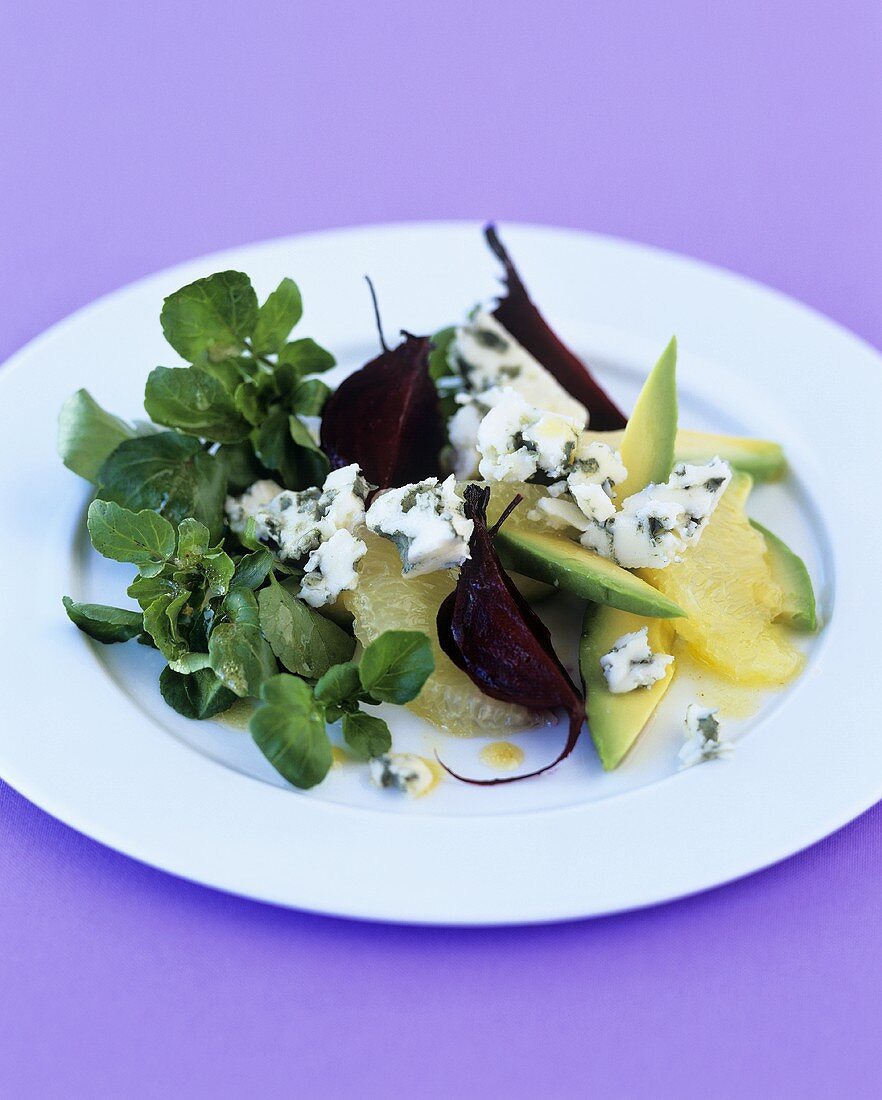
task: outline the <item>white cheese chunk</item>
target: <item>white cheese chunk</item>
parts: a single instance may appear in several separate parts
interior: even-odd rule
[[[588,419],[587,409],[567,392],[557,381],[489,312],[479,311],[469,323],[458,328],[448,353],[451,366],[462,377],[466,390],[477,393],[502,385],[511,388],[533,406],[576,420],[584,427]]]
[[[343,591],[354,589],[359,581],[354,565],[367,551],[366,544],[346,529],[340,529],[310,553],[306,563],[299,593],[301,599],[313,607],[319,607],[334,602]]]
[[[675,660],[671,655],[652,652],[648,642],[648,628],[645,626],[636,632],[625,634],[616,641],[611,650],[600,658],[600,664],[610,692],[616,694],[629,692],[641,687],[648,687],[665,677],[667,668]]]
[[[627,568],[663,568],[676,561],[689,545],[698,542],[705,526],[731,479],[731,470],[727,463],[716,458],[703,465],[677,464],[668,482],[661,485],[652,484],[625,500],[620,511],[604,522],[590,525],[579,539],[583,545]]]
[[[255,482],[240,496],[227,496],[225,503],[225,510],[229,526],[236,534],[244,534],[249,520],[256,517],[258,512],[283,490],[274,480],[262,479]],[[261,538],[262,526],[257,524],[256,537]]]
[[[573,460],[580,441],[581,429],[579,421],[533,407],[513,390],[504,389],[500,398],[481,421],[478,431],[477,448],[480,455],[479,471],[484,480],[502,482],[522,482],[538,476],[553,479],[564,477],[573,470]]]
[[[424,794],[435,784],[435,776],[428,762],[418,755],[409,753],[389,753],[370,760],[370,777],[373,784],[378,787],[395,789],[414,797]]]
[[[279,559],[285,562],[297,561],[319,547],[322,542],[331,538],[340,529],[355,531],[364,521],[365,501],[371,487],[360,474],[358,466],[354,464],[331,472],[321,488],[316,487],[297,492],[284,490],[257,512],[258,539],[276,544]]]
[[[711,759],[726,757],[734,751],[734,744],[720,738],[721,723],[716,719],[717,709],[703,707],[696,703],[692,703],[687,707],[685,719],[685,733],[686,741],[679,752],[680,768],[684,769]]]
[[[470,556],[469,543],[474,527],[473,522],[465,517],[463,503],[455,488],[455,478],[452,474],[441,484],[435,477],[385,492],[376,497],[366,515],[368,529],[395,542],[402,560],[404,575],[415,576],[460,565]]]

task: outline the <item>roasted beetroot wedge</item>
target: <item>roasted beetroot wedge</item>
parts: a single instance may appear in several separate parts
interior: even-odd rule
[[[494,225],[489,223],[484,230],[485,237],[491,249],[503,264],[506,295],[499,300],[493,315],[534,358],[551,373],[562,386],[589,410],[591,429],[603,431],[620,429],[625,426],[627,419],[596,381],[587,368],[562,342],[551,329],[531,299],[507,251],[500,240]]]
[[[368,481],[380,488],[396,487],[440,474],[439,455],[444,443],[444,427],[436,389],[429,373],[429,353],[432,347],[430,339],[402,332],[403,342],[393,349],[386,346],[377,312],[377,321],[382,349],[381,354],[343,381],[324,406],[321,428],[321,445],[335,469],[357,462]]]
[[[455,591],[442,603],[437,620],[439,643],[446,654],[461,668],[483,692],[497,699],[539,710],[563,709],[569,716],[569,732],[565,746],[557,758],[540,769],[524,775],[487,780],[469,779],[442,765],[456,779],[478,785],[495,785],[529,778],[549,770],[571,753],[579,737],[585,717],[584,701],[556,655],[547,628],[517,590],[500,563],[493,545],[493,536],[520,498],[515,499],[492,529],[487,527],[486,510],[491,490],[470,484],[465,491],[465,514],[475,522],[470,545],[471,557],[463,563]]]

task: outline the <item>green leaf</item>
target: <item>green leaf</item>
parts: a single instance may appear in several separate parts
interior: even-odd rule
[[[230,587],[235,588],[239,586],[253,590],[259,588],[266,579],[273,567],[273,557],[269,550],[263,549],[245,555],[236,563],[235,570]]]
[[[128,586],[127,593],[129,597],[136,600],[143,610],[161,596],[167,595],[171,597],[177,594],[178,586],[167,576],[146,576],[140,575]]]
[[[308,379],[297,386],[291,398],[291,410],[299,415],[316,416],[320,415],[327,400],[331,393],[330,388],[318,379]]]
[[[69,619],[82,631],[97,641],[107,644],[128,641],[143,631],[143,615],[139,612],[102,605],[76,602],[66,595],[62,600]]]
[[[429,372],[432,379],[436,381],[441,378],[454,374],[448,359],[449,349],[455,338],[456,332],[456,326],[449,326],[437,332],[431,337],[432,349],[429,355]]]
[[[236,623],[246,623],[253,626],[259,626],[259,614],[257,600],[253,591],[245,587],[236,587],[231,590],[225,598],[221,606],[221,613],[230,621]]]
[[[156,575],[175,551],[175,533],[170,523],[153,511],[143,510],[136,513],[115,503],[101,500],[93,500],[88,511],[87,525],[94,548],[104,556],[113,560],[135,564],[144,576]]]
[[[223,530],[223,507],[226,494],[225,465],[204,451],[197,439],[174,432],[160,432],[147,436],[141,436],[121,443],[103,465],[99,473],[99,496],[105,501],[113,501],[134,511],[149,508],[157,511],[175,524],[188,517],[196,518],[207,526],[212,539],[219,539]]]
[[[289,278],[284,278],[276,289],[268,297],[260,308],[252,340],[255,353],[259,355],[271,355],[280,350],[290,332],[302,317],[302,298],[296,283]]]
[[[256,481],[267,477],[268,473],[257,459],[250,439],[237,444],[221,445],[215,454],[215,460],[223,469],[229,492],[235,494],[243,492]]]
[[[336,361],[333,355],[310,338],[303,338],[287,344],[280,350],[277,363],[293,366],[301,376],[322,373],[330,369],[335,365]]]
[[[182,674],[167,666],[160,675],[159,683],[161,695],[168,705],[184,716],[191,719],[207,719],[227,709],[237,700],[237,696],[226,688],[210,669],[201,669],[189,674]]]
[[[197,280],[166,298],[161,313],[161,323],[166,339],[184,359],[194,363],[203,353],[214,363],[233,357],[245,348],[245,340],[253,332],[258,316],[257,298],[247,275],[234,271],[225,271]]]
[[[342,729],[344,738],[348,746],[357,756],[367,759],[382,755],[390,750],[392,745],[391,733],[387,724],[383,719],[360,712],[350,714],[344,714],[342,718]]]
[[[85,389],[80,389],[66,400],[59,414],[57,443],[59,455],[66,466],[80,476],[94,483],[97,479],[100,467],[121,442],[134,437],[135,431],[123,421],[102,409]]]
[[[255,449],[261,461],[267,468],[278,472],[285,487],[295,491],[322,484],[330,469],[329,461],[317,445],[303,424],[294,416],[290,416],[282,409],[276,408],[267,417],[256,433]]]
[[[198,520],[188,517],[178,525],[177,542],[177,560],[181,568],[187,569],[196,568],[208,549],[210,536],[207,527]]]
[[[187,434],[222,443],[233,443],[245,440],[252,426],[238,411],[233,397],[221,381],[202,370],[195,368],[168,368],[159,366],[152,371],[147,379],[144,403],[147,413],[155,422],[172,427]]]
[[[265,704],[258,708],[250,721],[250,730],[254,740],[267,759],[282,776],[295,786],[305,790],[323,781],[332,764],[332,753],[322,714],[315,704],[308,686],[294,676],[280,674],[269,679],[263,686],[261,694]]]
[[[170,664],[181,661],[190,650],[178,627],[178,616],[190,597],[190,592],[184,591],[175,595],[167,594],[160,596],[147,606],[144,612],[144,629],[152,638],[159,650]]]
[[[320,678],[332,667],[348,660],[352,656],[355,646],[354,639],[333,622],[290,594],[280,584],[274,583],[258,592],[261,629],[281,663],[290,671],[312,680]]]
[[[209,653],[213,670],[228,688],[240,697],[257,697],[263,682],[277,672],[276,661],[269,646],[257,627],[247,622],[224,622],[214,628],[209,639]],[[236,589],[237,594],[246,590]]]
[[[348,661],[329,668],[319,679],[314,688],[314,695],[316,700],[326,706],[339,707],[345,704],[357,704],[362,687],[357,665]]]
[[[365,649],[359,666],[362,685],[372,696],[384,702],[405,704],[418,696],[425,682],[434,670],[434,661],[430,641],[422,632],[399,631],[387,631]]]

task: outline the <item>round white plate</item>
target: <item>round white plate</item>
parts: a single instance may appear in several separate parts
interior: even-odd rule
[[[428,798],[414,801],[370,787],[364,767],[344,765],[308,794],[290,789],[265,762],[244,730],[214,722],[188,722],[162,704],[155,681],[162,661],[141,646],[96,646],[67,622],[60,596],[122,602],[130,571],[91,554],[82,524],[89,489],[55,459],[56,410],[71,391],[85,385],[105,407],[126,417],[142,415],[143,382],[153,365],[175,363],[157,322],[163,296],[199,276],[231,267],[249,272],[261,296],[288,274],[302,286],[306,313],[297,334],[316,337],[351,368],[377,353],[372,314],[362,276],[371,273],[379,292],[387,331],[432,332],[494,293],[498,271],[475,223],[368,227],[276,241],[214,255],[147,278],[86,308],[31,343],[0,371],[0,478],[6,529],[0,548],[0,615],[4,691],[0,725],[0,774],[33,802],[79,830],[140,860],[196,881],[260,899],[330,914],[440,924],[522,923],[580,917],[647,905],[714,886],[773,863],[828,834],[882,797],[882,740],[874,715],[880,602],[876,563],[882,538],[875,467],[882,393],[879,355],[835,324],[767,288],[676,255],[579,232],[511,226],[501,228],[529,287],[550,321],[627,407],[672,332],[679,341],[682,425],[777,439],[785,445],[792,471],[782,484],[757,488],[750,509],[805,557],[816,585],[824,627],[807,645],[807,671],[791,689],[764,701],[755,716],[728,724],[737,746],[732,760],[676,772],[684,705],[701,690],[713,701],[713,686],[684,681],[672,691],[640,743],[618,773],[602,774],[586,734],[574,756],[546,777],[493,790],[444,781]],[[477,755],[483,741],[445,739],[399,708],[391,708],[396,749],[438,750],[457,767],[488,776]],[[529,766],[552,758],[561,735],[555,729],[520,735]],[[575,660],[571,637],[561,656]]]

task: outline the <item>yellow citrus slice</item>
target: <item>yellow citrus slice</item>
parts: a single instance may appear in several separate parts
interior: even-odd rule
[[[684,551],[682,560],[662,569],[640,571],[642,576],[685,610],[686,617],[671,622],[694,656],[735,682],[753,686],[780,685],[790,680],[800,669],[803,658],[784,627],[772,622],[782,608],[783,592],[773,580],[763,539],[745,516],[745,502],[751,486],[750,477],[736,474],[697,544]]]
[[[408,705],[419,716],[450,733],[459,736],[491,736],[540,725],[546,717],[522,707],[501,702],[486,695],[443,653],[437,640],[436,619],[441,602],[454,590],[456,573],[443,570],[415,577],[403,577],[400,558],[393,542],[368,532],[360,533],[369,549],[359,564],[359,583],[355,590],[345,593],[345,602],[354,619],[354,631],[361,644],[366,646],[386,630],[412,630],[424,632],[431,640],[435,661],[435,670],[416,699]]]

